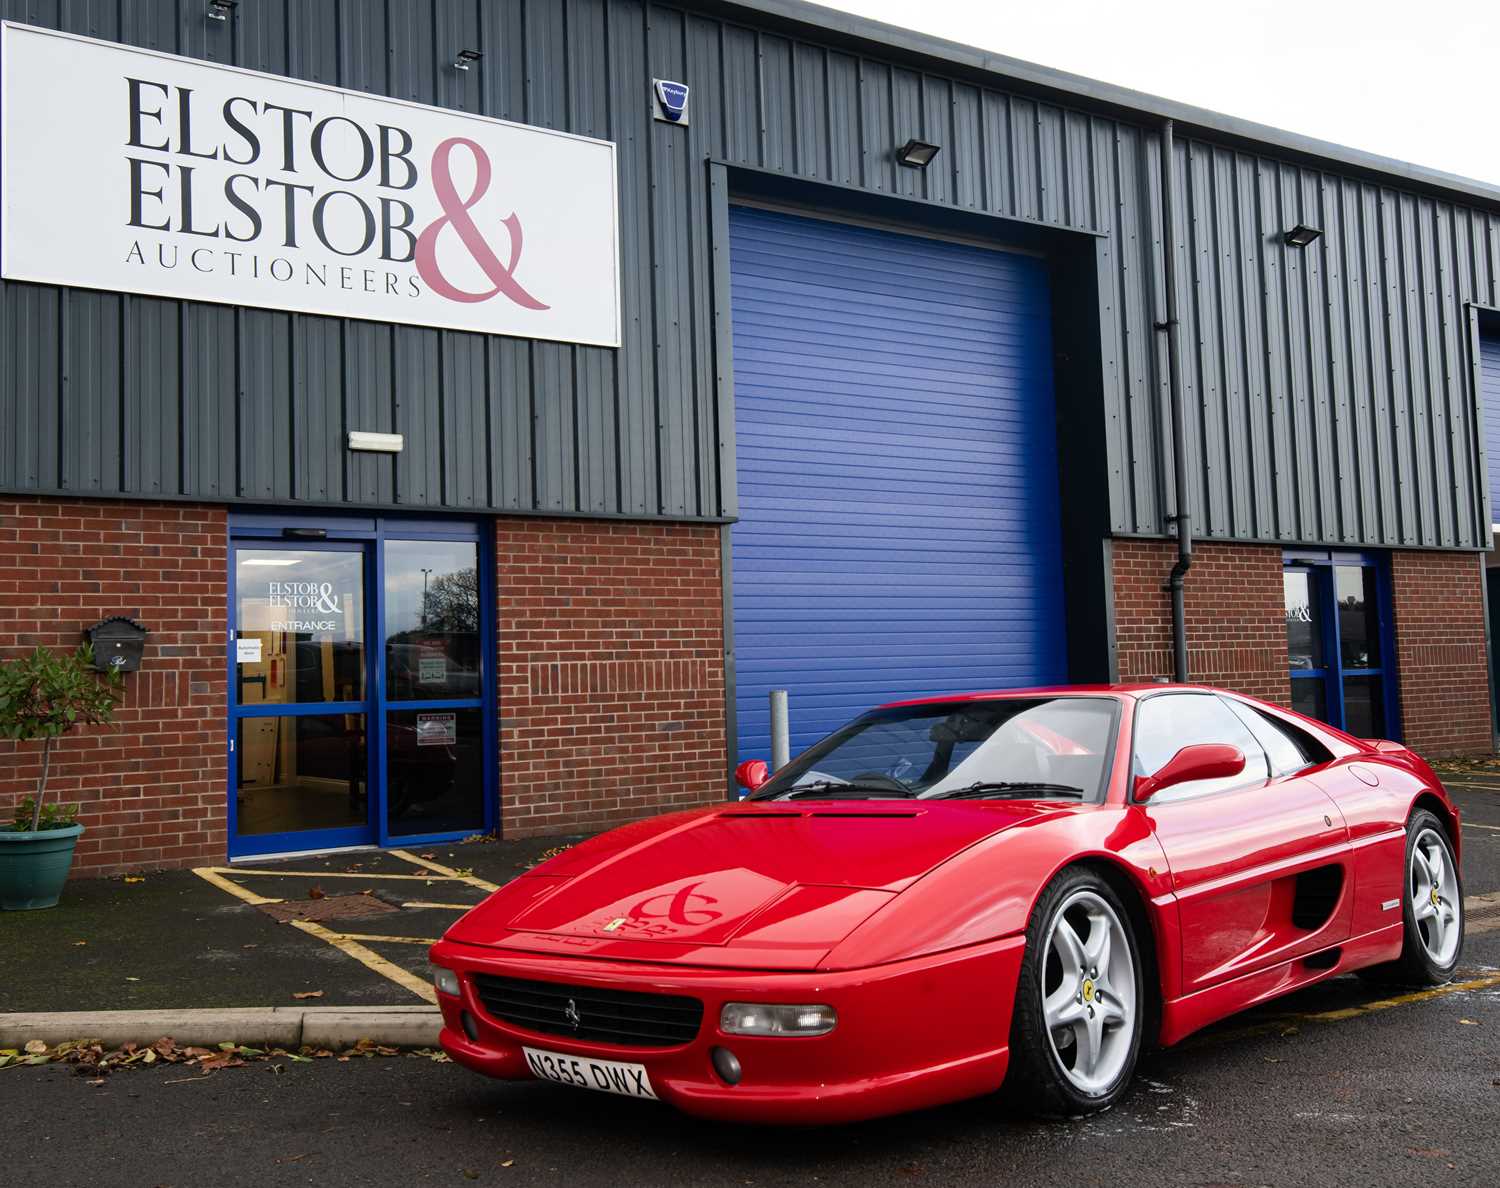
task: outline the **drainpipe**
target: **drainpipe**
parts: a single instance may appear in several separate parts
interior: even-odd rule
[[[1185,416],[1181,368],[1175,242],[1175,160],[1173,119],[1165,119],[1162,126],[1161,175],[1163,219],[1163,254],[1166,320],[1155,327],[1167,334],[1168,372],[1172,435],[1173,473],[1176,514],[1167,517],[1167,523],[1175,524],[1179,558],[1170,573],[1166,587],[1171,594],[1175,681],[1184,683],[1189,679],[1185,606],[1185,578],[1192,564],[1192,532],[1189,508],[1190,490],[1187,467]]]

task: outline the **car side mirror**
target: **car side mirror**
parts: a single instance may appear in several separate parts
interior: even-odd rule
[[[736,768],[734,774],[737,783],[752,793],[756,791],[768,781],[771,773],[766,761],[758,759],[751,759],[740,763]]]
[[[1165,788],[1192,781],[1233,777],[1244,772],[1246,760],[1243,752],[1237,747],[1227,744],[1204,743],[1183,747],[1159,770],[1151,776],[1137,778],[1133,796],[1137,803],[1142,803]]]

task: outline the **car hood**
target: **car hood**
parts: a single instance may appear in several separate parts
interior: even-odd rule
[[[657,818],[621,828],[576,846],[507,885],[451,927],[446,938],[460,943],[622,960],[653,961],[734,968],[813,969],[828,950],[926,873],[980,840],[1029,820],[1072,810],[1055,802],[928,803],[835,801],[740,804]]]

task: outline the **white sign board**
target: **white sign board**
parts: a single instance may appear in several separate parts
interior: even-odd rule
[[[11,279],[607,346],[620,345],[620,288],[615,147],[612,143],[4,22],[0,29],[0,274]]]
[[[259,664],[262,660],[262,640],[258,637],[252,638],[236,638],[236,658],[238,664]]]

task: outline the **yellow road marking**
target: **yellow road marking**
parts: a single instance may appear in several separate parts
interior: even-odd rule
[[[466,904],[445,903],[422,901],[403,902],[402,907],[408,909],[440,909],[462,911],[467,911],[478,905],[474,903]]]
[[[1319,1022],[1335,1022],[1397,1007],[1427,1001],[1456,993],[1465,992],[1500,986],[1500,974],[1494,974],[1460,983],[1454,983],[1343,1009],[1328,1011],[1295,1014],[1287,1018]]]
[[[290,920],[289,925],[327,942],[367,967],[407,989],[429,1003],[436,1005],[436,992],[431,984],[379,955],[357,941],[331,931],[314,922],[301,920]]]
[[[1500,792],[1500,785],[1494,784],[1481,784],[1457,781],[1455,780],[1444,780],[1443,782],[1445,787],[1454,787],[1475,790],[1480,790],[1494,792]]]
[[[461,876],[417,875],[412,874],[369,872],[371,873],[264,869],[233,867],[213,867],[204,869],[221,874],[286,877],[364,879],[388,879],[430,882],[446,879],[450,881],[465,881]]]
[[[429,938],[389,935],[344,933],[334,934],[344,940],[379,943],[393,943],[431,945],[437,943],[438,938]]]
[[[192,872],[214,886],[252,905],[273,904],[282,902],[280,898],[265,897],[252,892],[223,877],[218,868],[195,868]]]
[[[486,891],[491,892],[498,890],[498,886],[470,874],[466,875],[434,861],[416,856],[402,849],[389,850],[392,855],[434,872],[444,878],[459,880]]]

